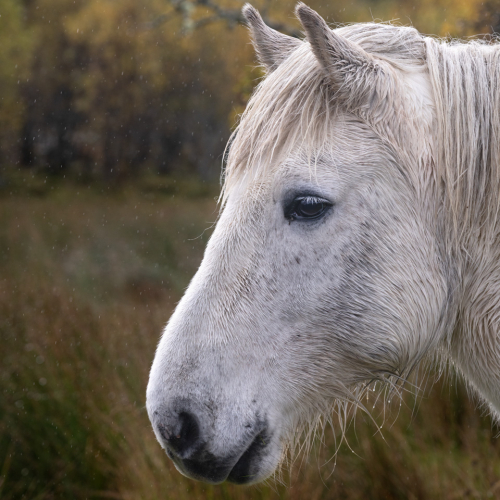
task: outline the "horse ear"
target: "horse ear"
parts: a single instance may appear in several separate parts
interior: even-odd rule
[[[359,102],[360,98],[367,97],[378,83],[376,78],[370,78],[370,76],[375,77],[382,69],[376,60],[358,45],[336,34],[319,14],[304,4],[300,2],[296,8],[296,13],[305,31],[312,50],[333,87],[338,91],[347,94],[350,100],[354,99]]]
[[[258,11],[251,5],[247,3],[242,9],[242,13],[250,29],[253,43],[260,64],[265,67],[268,72],[271,72],[278,67],[281,62],[295,49],[300,45],[301,41],[297,39],[281,33],[271,28],[265,24]]]

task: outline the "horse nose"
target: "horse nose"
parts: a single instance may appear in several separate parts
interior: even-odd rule
[[[201,441],[200,436],[200,427],[196,416],[188,411],[184,410],[182,411],[168,414],[156,419],[154,424],[160,436],[167,451],[182,459],[187,457],[199,447]]]

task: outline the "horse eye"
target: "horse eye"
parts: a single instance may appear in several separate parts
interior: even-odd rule
[[[322,216],[331,205],[331,203],[324,199],[312,196],[296,198],[286,212],[285,216],[288,220],[303,219],[310,219],[308,220],[316,219]]]

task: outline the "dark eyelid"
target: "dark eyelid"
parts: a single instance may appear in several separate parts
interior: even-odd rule
[[[333,206],[333,203],[323,197],[316,194],[301,194],[296,196],[288,203],[284,209],[284,217],[290,221],[294,220],[311,221],[321,219],[325,215],[329,208]],[[315,216],[302,216],[297,213],[301,203],[305,201],[313,203],[325,205],[325,208]]]
[[[328,201],[324,199],[324,198],[316,196],[307,195],[307,196],[300,197],[296,198],[296,201],[314,201],[324,202]]]
[[[320,200],[333,206],[333,202],[329,200],[327,196],[324,194],[306,190],[302,191],[295,191],[295,190],[286,194],[283,203],[283,209],[285,214],[290,212],[297,200],[301,199],[312,198]]]

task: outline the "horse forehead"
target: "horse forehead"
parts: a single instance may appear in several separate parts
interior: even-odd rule
[[[274,172],[273,183],[278,184],[291,180],[307,179],[313,182],[315,178],[320,177],[340,179],[344,177],[356,177],[369,172],[370,167],[379,165],[381,160],[392,155],[390,148],[366,123],[355,117],[347,116],[342,116],[333,121],[326,141],[322,144],[310,147],[300,147],[285,159]]]

